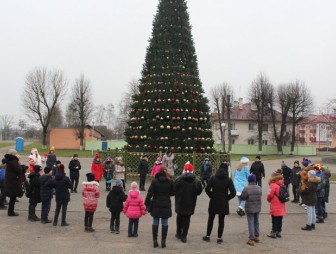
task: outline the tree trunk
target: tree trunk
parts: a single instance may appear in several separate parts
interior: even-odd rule
[[[295,120],[293,120],[292,123],[292,133],[291,148],[291,155],[295,154],[294,153],[294,148],[296,140],[296,135],[295,131],[296,127]]]
[[[259,150],[258,154],[262,154],[262,127],[260,128],[258,128],[258,150]]]
[[[42,140],[42,148],[45,149],[46,149],[47,145],[47,128],[45,127],[43,127]]]

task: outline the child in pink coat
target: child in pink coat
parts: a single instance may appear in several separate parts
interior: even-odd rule
[[[155,177],[155,176],[159,171],[162,166],[163,166],[162,159],[161,157],[158,157],[154,164],[152,168],[151,175],[154,179]]]
[[[124,207],[123,211],[128,218],[129,218],[128,233],[128,237],[137,237],[138,235],[138,229],[139,219],[141,216],[146,214],[146,211],[144,203],[142,198],[138,189],[138,185],[136,182],[132,182],[128,197],[124,205]]]
[[[92,232],[96,231],[92,228],[93,216],[98,204],[98,199],[100,196],[99,187],[99,183],[95,181],[95,177],[93,173],[88,173],[86,174],[87,178],[87,182],[83,182],[84,188],[82,192],[83,200],[83,204],[85,211],[85,216],[84,220],[85,226],[85,232]]]
[[[283,216],[287,215],[286,214],[286,203],[283,203],[279,200],[278,196],[280,195],[280,189],[284,182],[281,169],[279,169],[272,173],[271,178],[269,181],[269,192],[267,196],[267,200],[270,204],[270,213],[272,217],[272,229],[271,233],[267,235],[268,237],[273,238],[281,237],[282,225]]]

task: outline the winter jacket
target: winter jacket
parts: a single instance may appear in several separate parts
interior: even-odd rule
[[[197,196],[201,194],[202,192],[202,186],[201,182],[197,179],[193,173],[185,173],[176,179],[174,184],[175,190],[175,211],[177,214],[186,215],[190,215],[194,214],[195,206],[196,206]]]
[[[161,163],[158,164],[156,163],[155,162],[152,168],[151,175],[152,177],[156,177],[155,176],[159,171],[162,166],[163,168],[163,164]]]
[[[40,176],[39,180],[40,186],[40,197],[41,201],[45,201],[49,200],[53,198],[53,192],[51,187],[52,183],[52,176],[50,176],[45,174],[41,176]]]
[[[249,183],[243,190],[241,196],[239,197],[243,200],[246,200],[245,208],[245,212],[248,213],[259,213],[261,210],[261,202],[262,190],[260,186],[256,185],[256,183]]]
[[[291,170],[288,166],[284,166],[283,168],[282,166],[282,172],[284,179],[284,184],[286,185],[290,184]]]
[[[301,169],[302,171],[301,167],[293,167],[291,171],[291,175],[290,180],[292,185],[295,186],[299,186],[301,181],[300,175]]]
[[[152,217],[161,218],[168,218],[172,216],[171,203],[170,196],[174,196],[174,186],[172,181],[165,179],[165,173],[159,172],[152,181],[147,194],[145,201],[145,205],[149,207],[150,211]]]
[[[57,172],[55,178],[52,182],[51,187],[52,187],[56,189],[56,202],[59,203],[66,203],[70,201],[70,194],[68,189],[70,189],[72,188],[72,184],[69,178],[69,177],[66,176],[64,172]]]
[[[79,171],[81,170],[81,165],[79,160],[72,159],[69,163],[68,167],[70,172],[68,173],[70,173],[70,177],[71,179],[75,179],[79,178],[80,175]]]
[[[281,174],[280,176],[276,176],[271,178],[269,181],[269,192],[267,196],[267,201],[270,202],[270,214],[274,216],[285,216],[286,214],[286,203],[282,203],[279,199],[278,197],[280,193],[280,187],[284,184],[283,181],[283,177]]]
[[[130,190],[124,206],[123,211],[128,218],[132,219],[136,219],[141,217],[141,216],[146,214],[146,209],[142,198],[139,191],[137,190]]]
[[[106,162],[106,160],[103,164],[104,175],[103,173],[103,175],[106,180],[111,180],[113,177],[113,173],[115,169],[114,163],[112,161],[110,162]]]
[[[120,179],[124,180],[125,176],[124,175],[125,171],[125,167],[124,164],[120,165],[116,164],[115,167],[115,178],[116,180]]]
[[[173,171],[174,171],[173,164],[174,166],[174,154],[171,154],[171,156],[168,156],[165,154],[162,159],[162,162],[163,164],[168,170]]]
[[[248,166],[243,166],[240,170],[238,169],[237,168],[234,172],[234,179],[233,181],[235,189],[237,193],[237,195],[240,195],[243,190],[248,183],[247,179],[248,179],[249,174],[249,170]]]
[[[56,159],[57,161],[55,153],[50,153],[47,155],[46,166],[52,168],[56,163]]]
[[[331,177],[331,174],[329,170],[327,171],[325,171],[326,179],[325,192],[324,201],[328,203],[329,201],[330,186],[330,182],[329,178]]]
[[[235,197],[236,191],[232,179],[228,177],[228,171],[224,169],[219,168],[215,175],[211,177],[205,190],[210,199],[208,210],[209,214],[218,214],[225,215],[229,214],[229,200]]]
[[[148,163],[146,159],[142,159],[139,164],[138,169],[138,173],[139,171],[140,176],[146,176],[148,172]]]
[[[257,180],[261,180],[262,177],[265,177],[265,171],[263,163],[260,161],[256,162],[253,162],[250,169],[250,173],[255,175]]]
[[[317,202],[317,197],[318,185],[321,181],[322,180],[318,177],[313,177],[315,178],[309,178],[308,181],[307,187],[303,190],[301,191],[302,203],[308,206],[315,206]]]
[[[112,189],[107,196],[106,201],[106,205],[108,209],[109,207],[110,212],[121,212],[123,208],[123,202],[125,202],[127,198],[127,196],[124,192],[122,187],[120,186],[113,186]]]
[[[102,180],[103,172],[104,174],[102,164],[100,160],[93,160],[91,167],[91,171],[95,176],[95,181],[100,181]]]
[[[4,184],[4,195],[10,197],[17,197],[23,195],[22,188],[23,179],[24,175],[22,171],[22,167],[20,166],[19,161],[17,157],[9,154],[5,155],[6,164],[6,168]]]
[[[87,212],[95,212],[98,204],[98,199],[100,196],[99,187],[99,183],[95,181],[90,181],[92,182],[83,182],[83,186],[84,186],[82,193],[83,199],[83,205],[86,213]]]
[[[40,175],[39,173],[32,172],[34,173],[30,173],[28,176],[30,188],[30,194],[29,203],[32,204],[36,204],[40,202],[41,202],[40,195],[40,185],[39,181]]]
[[[207,163],[203,163],[201,166],[200,171],[200,177],[203,179],[209,179],[211,177],[212,173],[212,167],[210,163],[206,164]]]

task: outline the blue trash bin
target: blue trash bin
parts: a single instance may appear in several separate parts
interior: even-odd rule
[[[102,144],[102,150],[105,151],[107,150],[108,146],[108,142],[107,141],[103,141]]]
[[[24,149],[24,138],[20,137],[19,137],[17,138],[16,139],[16,151],[23,151]]]

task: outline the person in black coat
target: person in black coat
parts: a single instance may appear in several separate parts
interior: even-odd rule
[[[207,230],[206,236],[202,237],[204,241],[210,241],[210,237],[213,226],[213,222],[216,214],[218,214],[219,219],[218,232],[218,236],[217,243],[223,243],[222,237],[224,229],[224,223],[225,215],[229,215],[229,200],[235,197],[236,191],[232,179],[228,177],[228,165],[223,163],[220,166],[218,170],[214,176],[212,176],[205,190],[210,199],[208,211],[209,215],[208,219]]]
[[[111,212],[110,229],[111,233],[115,233],[118,234],[121,232],[119,231],[120,225],[120,213],[122,212],[123,208],[123,202],[125,202],[128,196],[124,193],[123,188],[123,184],[122,180],[118,179],[117,181],[116,179],[116,185],[112,187],[112,189],[107,196],[106,201],[106,205],[110,212]]]
[[[73,192],[77,193],[77,188],[79,180],[80,175],[79,171],[81,170],[81,165],[78,159],[78,154],[74,154],[72,159],[69,163],[68,167],[70,171],[70,178],[73,186],[71,190],[71,192]]]
[[[300,195],[299,191],[300,181],[301,183],[300,173],[302,169],[301,170],[300,164],[298,160],[297,159],[294,163],[294,166],[291,171],[291,175],[290,179],[292,186],[292,190],[294,199],[291,202],[295,203],[299,203],[299,199]]]
[[[70,194],[68,189],[72,189],[72,184],[69,178],[65,175],[64,170],[64,166],[65,165],[61,164],[52,183],[52,187],[54,187],[56,191],[56,206],[54,219],[53,224],[53,226],[57,226],[58,219],[61,208],[62,208],[62,219],[61,226],[66,226],[70,225],[66,222],[66,215],[68,202],[70,201]]]
[[[39,178],[40,188],[40,198],[42,203],[41,208],[41,223],[45,224],[50,222],[52,221],[48,219],[48,215],[50,210],[51,204],[51,199],[53,198],[52,181],[52,172],[50,167],[45,167],[44,170],[44,174]]]
[[[162,232],[161,247],[164,248],[166,247],[166,239],[168,231],[168,220],[172,215],[171,205],[171,201],[170,196],[174,196],[174,186],[171,180],[166,167],[161,167],[158,173],[156,174],[155,179],[153,179],[150,186],[145,200],[145,204],[150,213],[153,218],[152,232],[153,236],[153,242],[154,248],[158,247],[157,239],[159,223],[161,218],[162,228]]]
[[[252,163],[250,170],[250,174],[254,174],[256,176],[257,184],[258,185],[261,187],[262,187],[262,179],[266,178],[265,177],[265,173],[264,164],[261,162],[260,155],[257,155],[255,159],[255,162]]]
[[[197,200],[197,196],[201,194],[203,189],[201,182],[197,179],[193,173],[194,168],[192,164],[187,163],[184,169],[184,173],[176,179],[174,184],[175,190],[175,211],[177,214],[176,223],[177,227],[176,234],[176,238],[180,239],[185,244],[187,240],[187,236],[190,224],[190,219],[192,214],[194,214],[196,204]]]
[[[46,162],[46,166],[51,168],[56,165],[57,157],[56,159],[55,148],[53,146],[50,148],[50,152],[48,153]]]
[[[291,179],[290,181],[292,171],[291,168],[288,167],[284,162],[283,160],[281,166],[283,176],[284,178],[284,184],[287,190],[288,190],[288,187],[291,181]]]
[[[148,173],[148,157],[145,153],[143,156],[142,154],[141,160],[138,167],[138,171],[140,176],[140,191],[145,191],[145,185],[146,177]]]
[[[19,163],[19,156],[16,150],[10,148],[5,156],[6,168],[4,184],[4,197],[9,197],[8,214],[8,216],[18,216],[18,213],[14,212],[16,198],[23,195],[22,187],[22,180],[24,176],[22,168],[20,164]]]
[[[33,222],[38,221],[41,219],[36,216],[36,208],[37,204],[41,202],[40,195],[40,185],[39,181],[40,173],[42,169],[42,167],[38,165],[34,165],[34,172],[33,172],[28,175],[30,190],[29,188],[29,193],[27,193],[27,197],[29,197],[29,199],[28,220]]]
[[[205,158],[205,159],[202,165],[201,164],[200,174],[201,180],[203,187],[204,188],[205,188],[212,174],[212,166],[211,166],[209,158]]]

